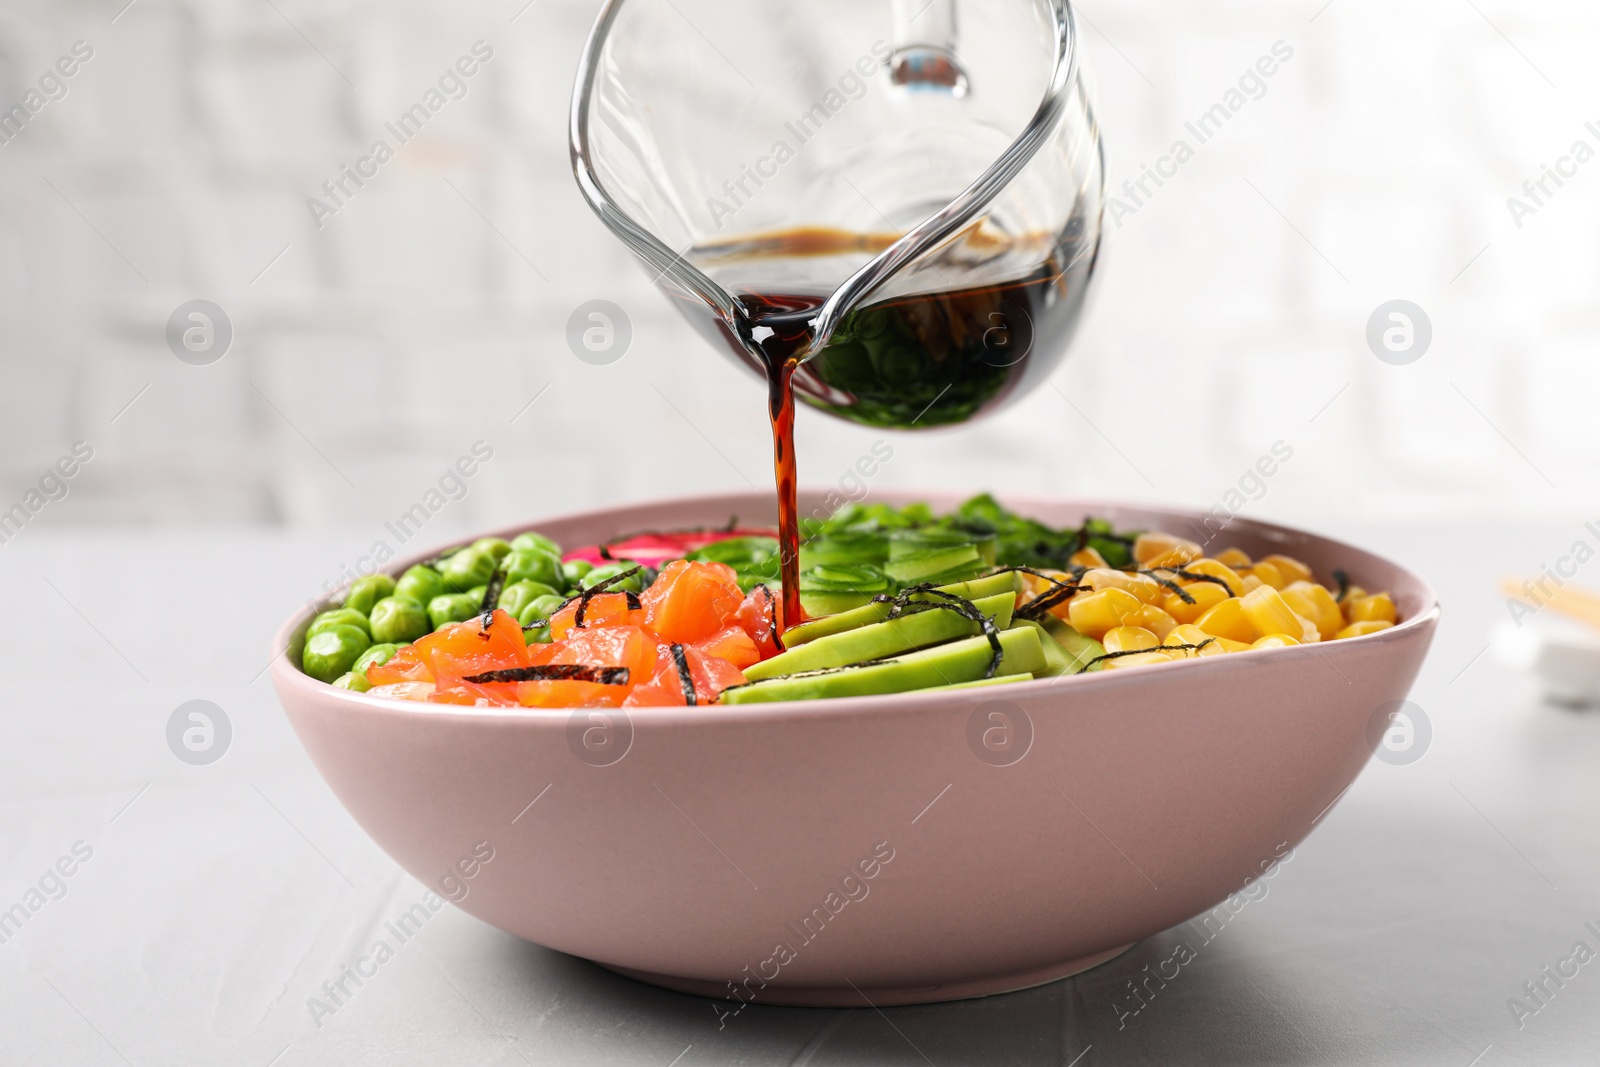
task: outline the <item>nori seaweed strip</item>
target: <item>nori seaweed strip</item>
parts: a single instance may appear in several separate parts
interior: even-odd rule
[[[1016,565],[996,568],[986,576],[1010,572],[1022,572],[1056,584],[1062,584],[1059,579],[1028,566]],[[1080,578],[1087,568],[1074,565],[1060,569],[1065,570],[1075,578]]]
[[[936,589],[925,584],[911,587],[894,597],[882,593],[874,597],[872,602],[889,603],[890,610],[886,621],[899,618],[909,609],[915,607],[914,614],[930,610],[950,610],[980,626],[992,649],[991,660],[985,672],[984,678],[994,677],[1004,657],[1004,650],[999,637],[999,632],[992,618],[982,613],[970,599]],[[917,594],[938,597],[943,601],[920,601],[913,604],[910,597]]]
[[[1015,617],[1031,621],[1035,621],[1047,614],[1054,608],[1069,601],[1079,593],[1095,591],[1093,586],[1073,585],[1061,585],[1057,588],[1041,594],[1020,607],[1014,613]]]
[[[493,610],[485,610],[479,618],[479,622],[480,628],[477,634],[480,639],[486,641],[490,640],[492,636],[489,631],[492,620]]]
[[[498,607],[498,602],[502,592],[507,575],[504,559],[497,565],[486,586],[486,590],[478,609],[486,616]]]
[[[1193,596],[1172,580],[1163,578],[1154,570],[1134,568],[1132,572],[1150,577],[1164,587],[1169,589],[1186,604],[1193,605],[1197,603]]]
[[[1171,571],[1179,577],[1194,582],[1207,582],[1219,585],[1229,592],[1230,596],[1234,595],[1232,589],[1224,579],[1216,576],[1193,573],[1180,568],[1170,568]]]
[[[547,665],[495,670],[464,677],[464,681],[477,684],[535,681],[577,681],[608,685],[624,685],[628,683],[630,672],[628,667],[615,667],[580,664],[553,664]]]
[[[614,558],[612,555],[608,544],[602,542],[597,547],[598,554],[605,560],[609,562],[614,562]]]
[[[1197,645],[1193,644],[1163,645],[1146,649],[1128,650],[1106,653],[1091,660],[1074,674],[1082,674],[1100,662],[1123,657],[1170,650],[1199,651],[1215,643],[1216,638],[1211,638]]]
[[[605,591],[612,585],[641,572],[642,568],[636,565],[630,570],[620,573],[584,589],[575,597],[570,597],[562,604],[563,608],[574,600],[579,601],[574,620],[574,628],[583,628],[584,618],[589,601],[595,596]],[[642,607],[638,595],[630,591],[624,591],[627,596],[627,602],[630,609],[636,610]]]
[[[669,646],[670,653],[676,667],[682,691],[688,706],[695,706],[698,702],[691,670],[687,660],[683,645],[674,643]]]
[[[764,583],[759,583],[751,590],[759,589],[765,594],[772,638],[779,653],[787,650],[782,638],[782,629],[779,625],[777,617],[777,607],[776,600],[770,588]]]
[[[1079,567],[1071,569],[1073,583],[1069,584],[1047,574],[1026,566],[999,568],[995,573],[1014,571],[1026,573],[1051,583],[1051,588],[1018,607],[1014,613],[1015,617],[1027,620],[1035,620],[1056,606],[1070,599],[1079,592],[1092,591],[1092,587],[1081,586],[1081,578],[1087,569]]]
[[[739,518],[738,514],[732,514],[726,527],[722,528],[720,532],[731,534],[738,528]]]
[[[1338,592],[1335,598],[1337,603],[1342,603],[1348,595],[1351,583],[1348,574],[1342,569],[1337,569],[1332,573],[1338,585]]]

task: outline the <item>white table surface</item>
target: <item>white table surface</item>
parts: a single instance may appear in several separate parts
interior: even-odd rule
[[[1434,726],[1428,754],[1410,767],[1373,763],[1282,869],[1266,898],[1252,903],[1123,1029],[1111,1002],[1143,967],[1169,955],[1184,930],[1167,931],[1093,973],[1018,994],[952,1004],[894,1009],[815,1010],[750,1007],[720,1030],[712,1003],[634,983],[591,964],[526,943],[447,907],[333,1015],[315,1021],[306,1002],[424,889],[389,860],[342,810],[297,743],[263,674],[272,629],[355,551],[362,538],[251,533],[74,533],[34,527],[0,550],[5,743],[0,749],[0,910],[11,907],[78,841],[94,852],[0,949],[0,1065],[305,1065],[726,1064],[1434,1064],[1456,1067],[1600,1062],[1600,961],[1583,968],[1519,1028],[1506,1002],[1583,940],[1600,952],[1600,861],[1600,719],[1539,705],[1531,680],[1502,671],[1483,651],[1491,625],[1507,617],[1492,580],[1555,558],[1582,532],[1581,528],[1415,527],[1338,531],[1422,570],[1442,593],[1445,622],[1413,696]],[[169,752],[164,730],[174,708],[194,698],[217,702],[234,727],[228,754],[212,766],[187,766]]]

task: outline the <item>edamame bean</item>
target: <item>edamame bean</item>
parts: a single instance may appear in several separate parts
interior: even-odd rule
[[[487,583],[496,569],[496,559],[487,552],[470,547],[453,555],[442,564],[440,573],[447,591],[462,592]]]
[[[589,589],[611,578],[636,568],[638,565],[630,561],[618,561],[594,568],[579,580],[578,585],[580,589]],[[641,571],[622,581],[613,583],[606,588],[606,592],[617,592],[632,591],[639,594],[644,590],[643,571]]]
[[[420,564],[408,569],[396,583],[395,595],[407,597],[419,605],[425,607],[436,597],[447,592],[444,581],[439,572],[428,566]]]
[[[401,596],[391,596],[378,601],[372,609],[369,628],[374,641],[388,643],[403,643],[413,641],[427,634],[431,628],[429,613],[409,597]]]
[[[561,546],[553,540],[543,535],[533,531],[528,531],[516,536],[511,542],[512,550],[535,548],[542,549],[559,557],[562,553]]]
[[[524,627],[524,640],[530,644],[550,644],[551,638],[548,621],[565,603],[565,598],[558,595],[546,595],[535,598],[526,605],[518,617],[519,624]]]
[[[371,645],[367,632],[354,626],[336,624],[309,637],[302,653],[302,668],[306,673],[319,680],[330,683],[350,670],[356,661]]]
[[[512,583],[526,580],[538,582],[553,588],[562,588],[566,585],[559,556],[540,548],[515,549],[505,558],[504,565],[507,583]]]
[[[512,550],[512,546],[502,539],[493,537],[478,538],[469,548],[488,554],[496,561],[502,558]]]
[[[307,630],[307,638],[336,626],[350,626],[370,635],[370,625],[367,616],[359,611],[347,608],[340,608],[323,612],[316,616]]]
[[[547,595],[538,597],[527,603],[517,615],[518,623],[525,627],[549,620],[561,607],[565,602],[564,598],[558,595]]]
[[[387,575],[377,574],[363,577],[352,583],[346,596],[343,606],[369,615],[373,607],[378,601],[393,594],[396,587],[394,579]]]
[[[331,684],[335,687],[358,692],[367,692],[371,687],[364,674],[355,670],[342,675]]]
[[[398,650],[399,645],[391,643],[382,643],[373,645],[357,659],[351,669],[355,673],[365,676],[366,670],[372,666],[380,666],[391,660]]]
[[[554,596],[560,599],[558,591],[545,584],[529,580],[523,580],[507,586],[503,589],[498,606],[514,617],[519,617],[524,607],[539,597]]]
[[[474,617],[477,613],[479,601],[466,594],[443,594],[430,600],[427,611],[430,621],[436,630],[448,624],[462,622]]]
[[[573,560],[563,564],[562,569],[565,580],[566,588],[571,589],[577,588],[581,579],[593,569],[593,564],[583,560]]]
[[[481,604],[487,593],[487,585],[479,585],[467,591],[466,595],[473,598],[476,603]]]

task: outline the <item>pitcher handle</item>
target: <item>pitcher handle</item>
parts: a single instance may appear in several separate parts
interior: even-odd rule
[[[1070,0],[1046,0],[1054,16],[1055,63],[1047,90],[1037,111],[1016,141],[984,172],[943,209],[921,222],[851,276],[827,299],[812,322],[813,341],[801,358],[804,363],[824,350],[844,317],[899,271],[973,219],[1023,170],[1053,133],[1066,107],[1078,75],[1078,39]]]

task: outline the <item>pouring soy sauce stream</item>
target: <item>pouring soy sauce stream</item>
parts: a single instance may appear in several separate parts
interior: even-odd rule
[[[773,439],[784,628],[803,621],[794,423],[797,399],[857,424],[894,429],[957,425],[1029,391],[1058,365],[1078,319],[1099,246],[1104,182],[1097,127],[1080,84],[1070,0],[897,0],[881,7],[852,0],[817,0],[802,22],[762,7],[728,6],[724,0],[605,0],[580,63],[569,132],[574,175],[591,209],[645,262],[653,278],[698,330],[764,380]],[[749,199],[749,230],[731,237],[724,224]],[[796,61],[739,68],[735,61],[772,52]],[[958,41],[956,3],[973,8]]]

